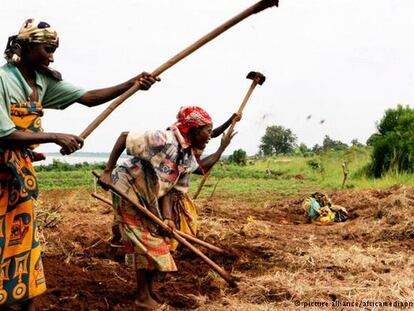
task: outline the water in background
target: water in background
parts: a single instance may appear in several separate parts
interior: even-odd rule
[[[71,164],[81,163],[85,162],[92,163],[96,163],[107,162],[109,157],[109,153],[89,153],[77,152],[77,153],[65,156],[63,156],[59,153],[45,153],[46,157],[46,160],[37,162],[34,162],[34,165],[48,165],[53,163],[53,160],[57,160]],[[121,154],[120,160],[129,157],[125,154]]]

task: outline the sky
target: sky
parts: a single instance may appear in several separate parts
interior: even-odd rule
[[[160,82],[146,92],[139,91],[123,103],[85,140],[84,152],[109,152],[122,131],[163,129],[174,122],[177,112],[181,106],[199,105],[211,114],[215,125],[219,125],[237,111],[251,83],[245,76],[251,71],[259,71],[267,77],[266,82],[255,89],[244,111],[242,120],[236,125],[237,134],[225,153],[241,148],[251,155],[256,153],[267,126],[278,125],[291,129],[301,143],[311,147],[322,142],[325,135],[349,144],[353,138],[365,143],[386,110],[399,104],[414,106],[414,41],[412,37],[414,0],[280,0],[280,7],[268,9],[243,21],[163,73]],[[46,21],[59,32],[60,45],[54,56],[55,60],[53,67],[61,72],[65,80],[88,89],[110,86],[126,81],[144,70],[150,72],[205,34],[254,3],[254,0],[210,0],[206,1],[182,0],[160,0],[154,1],[132,0],[113,1],[105,0],[15,0],[2,2],[0,36],[5,48],[8,36],[16,34],[24,20],[31,17]],[[87,108],[76,103],[64,111],[47,110],[43,119],[44,131],[80,134],[108,104],[93,108]],[[215,152],[219,144],[218,138],[209,143],[205,153]],[[41,151],[56,152],[60,147],[51,144],[41,146]]]

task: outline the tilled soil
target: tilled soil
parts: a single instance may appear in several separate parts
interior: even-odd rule
[[[164,303],[164,309],[175,310],[294,310],[308,302],[319,301],[330,303],[358,302],[367,300],[384,301],[414,301],[414,282],[412,278],[414,270],[413,242],[414,234],[414,189],[398,186],[386,189],[357,191],[346,190],[327,193],[334,202],[347,208],[350,215],[349,221],[328,226],[320,226],[306,223],[301,207],[303,196],[273,200],[271,196],[260,202],[251,203],[232,197],[217,197],[212,200],[197,201],[201,222],[199,237],[228,251],[227,255],[217,255],[210,251],[203,252],[228,271],[238,280],[239,288],[232,288],[195,255],[188,250],[180,249],[174,256],[180,271],[168,275],[155,283],[157,298]],[[139,310],[134,305],[136,283],[133,270],[124,264],[122,249],[113,250],[109,244],[112,215],[111,208],[91,197],[86,190],[51,190],[42,192],[38,205],[39,210],[56,212],[40,216],[48,225],[43,229],[44,261],[48,287],[48,292],[37,300],[41,310]]]

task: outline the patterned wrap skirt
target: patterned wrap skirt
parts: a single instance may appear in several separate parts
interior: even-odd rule
[[[173,217],[175,224],[176,228],[182,232],[195,237],[197,235],[198,225],[198,215],[195,203],[193,201],[187,193],[182,193],[178,191],[173,190],[173,201],[172,199],[173,206]],[[179,244],[177,240],[173,239],[171,241],[171,250],[176,250]]]
[[[46,292],[46,285],[41,256],[41,251],[36,223],[33,203],[37,196],[37,183],[30,156],[30,151],[20,150],[7,150],[0,153],[0,310],[2,305],[9,305],[22,302]]]
[[[115,216],[115,222],[119,227],[125,248],[127,254],[133,255],[135,269],[156,270],[163,272],[168,272],[177,271],[176,265],[170,252],[171,248],[169,240],[161,234],[155,225],[143,215],[133,206],[115,195],[112,196]],[[130,172],[125,168],[121,166],[115,170],[112,177],[114,185],[130,198],[137,201],[143,206],[155,214],[159,216],[159,212],[157,195],[157,187],[152,174],[144,167],[137,166],[136,169],[141,171],[136,174]]]

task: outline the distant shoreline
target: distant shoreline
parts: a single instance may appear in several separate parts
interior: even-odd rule
[[[80,157],[99,158],[109,158],[110,153],[100,152],[77,152],[70,155],[67,155],[63,156],[58,152],[48,152],[44,153],[46,156],[46,157],[50,156],[51,157]],[[128,157],[126,153],[122,153],[120,157],[122,158],[126,158]]]
[[[47,165],[51,164],[55,161],[59,161],[65,163],[72,164],[83,163],[87,162],[88,163],[98,163],[105,162],[109,159],[110,153],[98,152],[77,152],[73,154],[64,156],[57,152],[45,152],[46,160],[41,161],[37,162],[34,162],[34,165]],[[124,152],[120,157],[121,162],[129,156]]]

